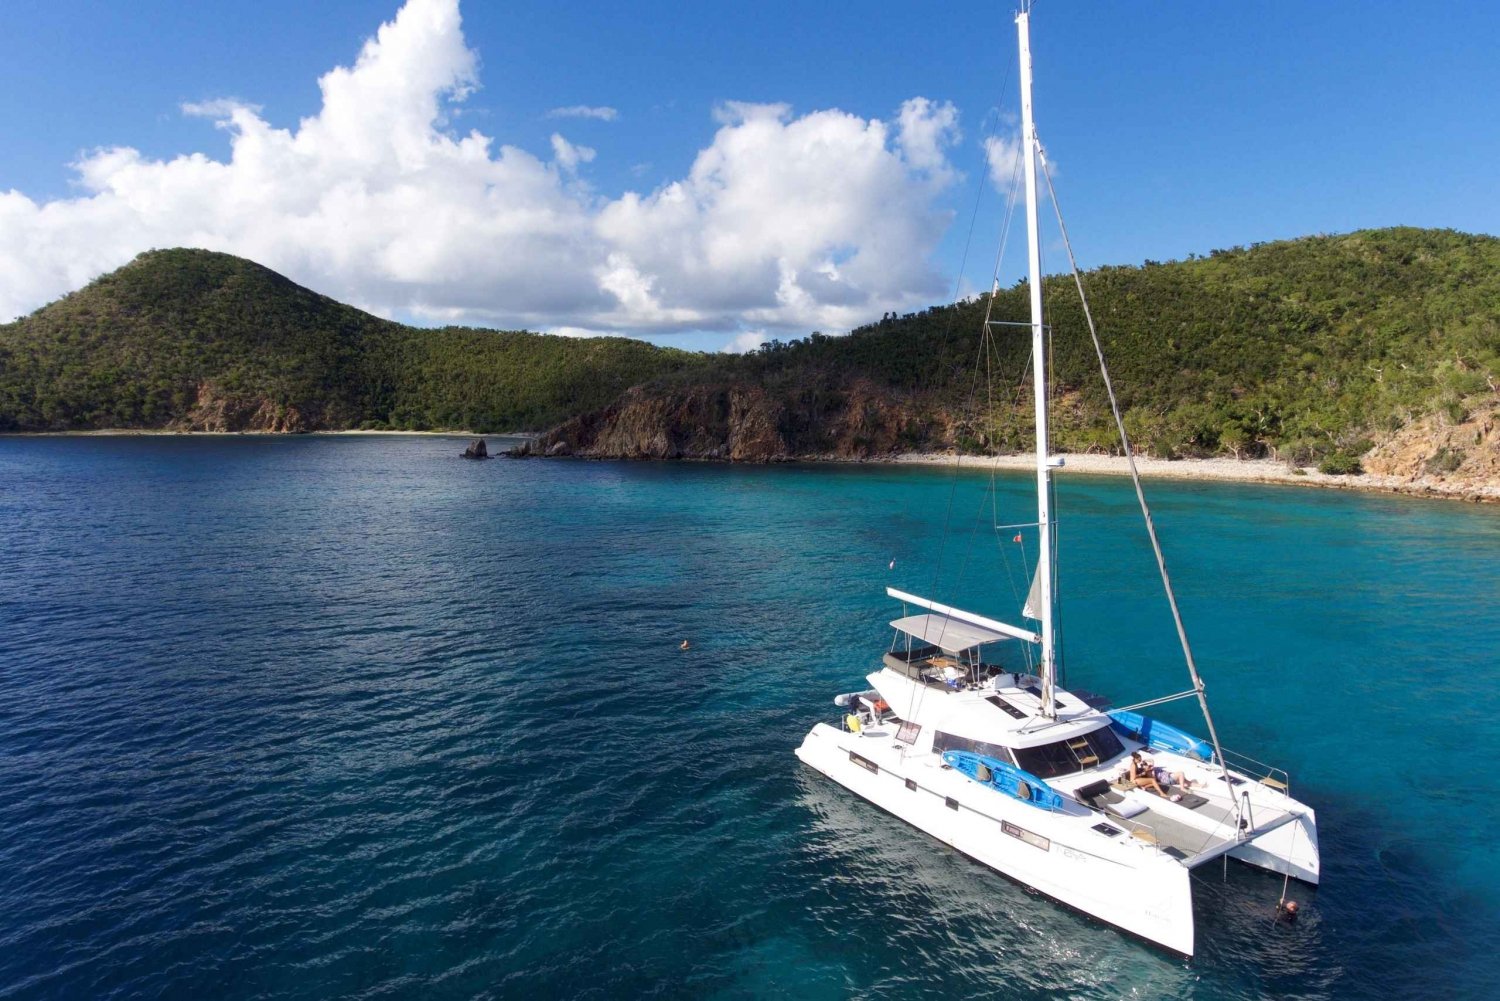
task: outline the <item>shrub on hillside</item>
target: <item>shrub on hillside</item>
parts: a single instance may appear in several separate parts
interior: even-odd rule
[[[1362,465],[1359,459],[1355,456],[1343,451],[1337,451],[1330,454],[1319,463],[1318,471],[1327,475],[1357,475],[1363,473]]]

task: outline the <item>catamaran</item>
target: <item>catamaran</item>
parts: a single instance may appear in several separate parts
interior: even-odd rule
[[[1094,694],[1059,688],[1051,477],[1063,460],[1049,454],[1047,377],[1038,212],[1038,164],[1046,160],[1033,123],[1029,9],[1017,14],[1033,371],[1036,423],[1037,571],[1021,617],[1038,625],[1019,626],[888,587],[888,596],[903,605],[890,647],[863,691],[839,695],[840,720],[815,724],[796,752],[802,762],[928,834],[1026,886],[1168,950],[1191,957],[1195,943],[1192,871],[1226,856],[1285,876],[1315,884],[1320,866],[1315,813],[1292,796],[1286,772],[1225,750],[1220,744],[1134,465],[1132,474],[1193,686],[1185,692],[1115,710]],[[1178,698],[1197,698],[1208,736],[1205,740],[1142,714],[1141,710]],[[1127,458],[1132,453],[1105,369],[1104,375]],[[1019,644],[1029,644],[1033,655],[1021,658],[1008,652]],[[1099,347],[1085,299],[1084,314]]]

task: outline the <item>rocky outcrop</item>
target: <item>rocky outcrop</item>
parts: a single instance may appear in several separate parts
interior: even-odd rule
[[[489,458],[486,441],[481,438],[472,442],[462,453],[462,457],[466,459],[481,460]]]
[[[194,403],[187,413],[169,425],[169,430],[184,431],[273,433],[301,433],[325,429],[328,425],[316,408],[278,403],[261,396],[230,394],[212,382],[206,382],[199,385]]]
[[[838,382],[817,381],[778,386],[744,383],[687,386],[673,389],[634,387],[608,408],[570,420],[520,449],[520,454],[637,459],[701,459],[752,462],[770,462],[813,456],[857,460],[922,447],[944,447],[944,442],[928,440],[932,430],[945,424],[917,418],[913,402],[878,388],[868,380],[851,379]]]
[[[632,459],[683,459],[766,462],[800,459],[876,459],[954,451],[957,443],[986,448],[976,422],[932,401],[880,389],[866,380],[820,383],[788,382],[778,386],[743,383],[634,388],[608,408],[575,418],[511,451],[512,455]],[[1451,412],[1419,419],[1387,438],[1363,457],[1363,475],[1331,476],[1308,470],[1270,478],[1275,481],[1479,501],[1500,501],[1500,396],[1466,400],[1461,420],[1452,420]]]
[[[1361,459],[1366,473],[1400,482],[1417,489],[1410,491],[1449,495],[1483,494],[1500,486],[1500,396],[1492,395],[1485,398],[1468,400],[1446,411],[1424,417],[1406,426],[1375,447]]]

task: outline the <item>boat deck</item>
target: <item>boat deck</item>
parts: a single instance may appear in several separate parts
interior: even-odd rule
[[[1110,822],[1126,828],[1134,836],[1177,858],[1190,868],[1218,858],[1242,842],[1237,831],[1237,819],[1233,809],[1221,801],[1196,796],[1198,804],[1176,803],[1146,794],[1138,794],[1135,800],[1156,799],[1145,811],[1128,818],[1110,814]],[[1272,829],[1291,819],[1291,813],[1261,807],[1253,815],[1257,834]]]
[[[1190,865],[1218,857],[1227,846],[1232,847],[1236,840],[1232,835],[1233,828],[1220,826],[1209,833],[1172,818],[1163,816],[1152,810],[1129,819],[1113,818],[1113,822],[1125,827],[1135,836],[1154,844],[1161,850]]]
[[[1082,827],[1094,827],[1101,819],[1132,836],[1142,847],[1169,856],[1188,869],[1207,864],[1262,834],[1296,819],[1296,815],[1267,798],[1268,790],[1249,776],[1231,773],[1234,790],[1225,789],[1222,773],[1198,760],[1167,751],[1151,751],[1158,765],[1185,776],[1188,785],[1174,787],[1176,801],[1133,786],[1121,772],[1128,762],[1124,753],[1072,774],[1041,780],[1064,798],[1061,813],[1076,818]],[[983,686],[973,684],[949,690],[942,701],[949,726],[971,714],[976,717],[969,731],[985,729],[996,735],[1023,734],[1038,726],[1029,677],[1000,674]],[[894,738],[903,723],[890,708],[877,713],[872,692],[857,696],[860,709],[866,719],[861,736],[866,739]],[[1060,720],[1046,724],[1056,734],[1089,724],[1101,714],[1074,693],[1062,692]],[[903,762],[948,771],[940,753],[903,753]],[[903,662],[902,678],[923,685],[930,680]],[[1245,816],[1252,827],[1242,834],[1235,800],[1246,796]],[[997,698],[1015,705],[1012,713],[995,710]],[[1127,738],[1123,749],[1128,752],[1142,746]],[[967,788],[960,784],[944,792],[957,796]]]

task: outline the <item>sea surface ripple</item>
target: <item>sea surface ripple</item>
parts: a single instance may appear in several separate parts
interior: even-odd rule
[[[454,438],[0,438],[0,998],[790,997],[1363,998],[1500,996],[1500,816],[1492,763],[1500,759],[1500,512],[1452,504],[1226,484],[1150,487],[1225,745],[1288,768],[1298,795],[1317,808],[1325,869],[1322,888],[1293,887],[1306,916],[1291,930],[1269,921],[1282,880],[1235,864],[1196,873],[1199,956],[1184,963],[1032,895],[805,770],[791,753],[837,692],[860,688],[888,640],[888,583],[1012,618],[1026,584],[1023,549],[992,525],[1025,521],[1028,481],[925,469],[459,461]],[[1066,479],[1059,485],[1069,682],[1129,701],[1186,688],[1174,637],[1124,481]],[[1187,706],[1163,714],[1195,728]]]

